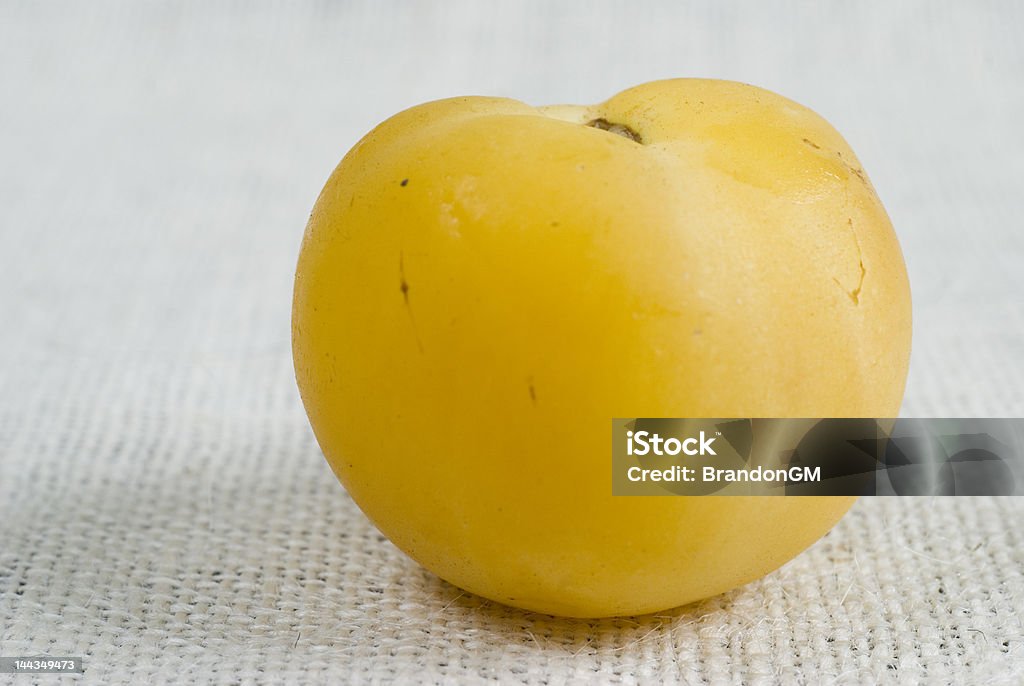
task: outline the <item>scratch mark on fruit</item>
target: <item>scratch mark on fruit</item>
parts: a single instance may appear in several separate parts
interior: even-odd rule
[[[858,177],[858,178],[864,185],[868,186],[869,183],[865,174],[861,168],[855,167],[844,158],[841,152],[837,151],[836,154],[842,163],[848,171]]]
[[[860,260],[859,263],[860,274],[857,288],[852,293],[854,302],[859,305],[859,297],[863,287],[864,279],[866,275],[866,270],[862,260]]]
[[[855,176],[866,186],[870,186],[869,182],[863,169],[852,164],[845,159],[841,151],[835,151],[834,153],[839,162],[844,166],[847,171]],[[801,142],[816,150],[822,150],[822,147],[807,138],[803,138]]]
[[[404,262],[404,251],[400,251],[399,260],[400,289],[410,321],[417,347],[421,354],[424,352],[422,344],[418,334],[418,330],[410,302],[409,293],[410,287],[405,275]]]
[[[857,249],[858,257],[858,265],[860,273],[857,285],[854,289],[848,290],[837,278],[833,277],[833,281],[844,290],[854,305],[859,305],[859,299],[862,291],[866,273],[866,269],[863,260],[863,255],[861,246],[858,235],[854,227],[852,217],[848,219],[847,224],[853,237]]]

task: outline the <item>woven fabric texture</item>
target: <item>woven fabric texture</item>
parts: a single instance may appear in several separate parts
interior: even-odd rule
[[[289,337],[290,282],[305,218],[327,174],[357,138],[391,113],[425,100],[470,93],[508,95],[533,103],[598,101],[632,84],[670,76],[711,76],[757,83],[808,105],[834,123],[857,151],[897,226],[915,293],[915,345],[904,410],[906,416],[1016,416],[1024,413],[1024,226],[1024,55],[1021,5],[995,2],[805,3],[483,3],[460,1],[440,3],[0,3],[0,655],[83,655],[84,677],[0,677],[0,683],[337,683],[406,682],[775,684],[826,683],[1024,684],[1024,498],[863,499],[829,535],[779,571],[731,593],[657,616],[596,621],[567,620],[523,612],[467,595],[417,567],[374,530],[333,477],[312,437],[292,377]]]

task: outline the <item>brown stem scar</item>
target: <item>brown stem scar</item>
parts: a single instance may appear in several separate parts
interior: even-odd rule
[[[632,141],[639,144],[643,144],[642,136],[633,129],[623,124],[611,122],[603,118],[592,119],[586,126],[598,129],[619,135]]]

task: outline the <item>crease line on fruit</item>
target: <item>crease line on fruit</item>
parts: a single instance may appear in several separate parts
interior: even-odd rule
[[[644,142],[640,134],[625,124],[611,122],[603,117],[599,117],[591,120],[585,124],[586,126],[609,132],[621,136],[643,146]]]

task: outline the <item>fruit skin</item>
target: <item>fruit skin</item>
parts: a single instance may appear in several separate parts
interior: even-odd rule
[[[903,395],[911,338],[910,294],[903,259],[889,219],[852,150],[825,120],[797,103],[750,85],[712,80],[680,79],[641,84],[595,106],[535,108],[507,98],[463,97],[428,103],[399,113],[370,132],[341,161],[316,202],[301,247],[293,295],[293,349],[297,383],[314,431],[330,465],[354,500],[389,539],[428,569],[470,592],[529,610],[582,617],[640,614],[669,608],[727,591],[778,568],[829,530],[852,504],[853,497],[612,497],[609,433],[613,417],[895,417]],[[639,133],[642,143],[584,124],[598,118]]]

